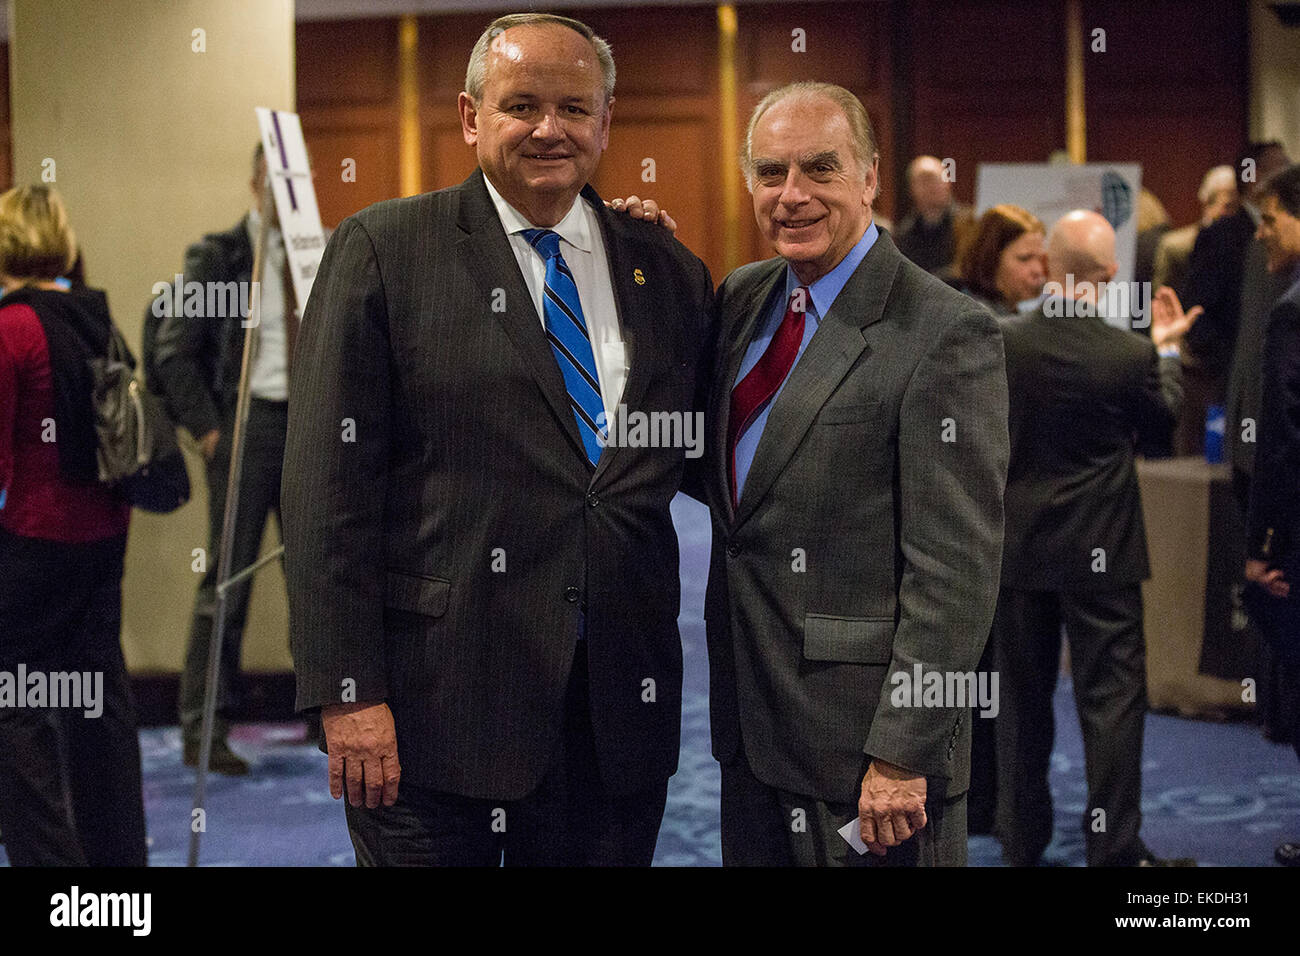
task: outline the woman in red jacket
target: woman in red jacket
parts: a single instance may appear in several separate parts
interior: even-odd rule
[[[12,189],[0,196],[0,513],[0,828],[10,862],[16,865],[143,865],[147,862],[139,744],[120,641],[122,575],[130,508],[112,489],[98,483],[89,358],[107,353],[111,322],[104,293],[55,281],[71,269],[77,246],[62,203],[53,189],[40,186]]]

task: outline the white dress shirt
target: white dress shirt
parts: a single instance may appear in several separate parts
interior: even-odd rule
[[[560,222],[549,228],[561,237],[560,251],[574,279],[592,347],[607,423],[611,423],[623,391],[630,365],[622,337],[607,256],[596,214],[580,196]],[[515,255],[539,318],[545,326],[543,307],[545,260],[522,235],[523,230],[539,228],[502,198],[485,175],[484,181]]]
[[[254,397],[272,401],[286,401],[288,397],[288,380],[283,274],[286,253],[281,232],[276,226],[268,230],[261,286],[261,310],[250,376],[250,392]],[[255,249],[260,226],[260,214],[254,209],[249,212],[248,225],[250,239]]]

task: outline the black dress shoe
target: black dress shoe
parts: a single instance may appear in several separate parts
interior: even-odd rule
[[[1300,843],[1284,843],[1276,848],[1275,853],[1275,858],[1278,863],[1284,866],[1300,866]]]
[[[1135,865],[1139,867],[1197,867],[1197,861],[1193,858],[1160,858],[1151,853],[1139,859]]]
[[[231,776],[243,776],[249,773],[249,764],[230,749],[228,743],[223,741],[213,741],[209,761],[209,771]],[[197,742],[185,742],[183,749],[183,761],[186,766],[197,768],[200,748]]]

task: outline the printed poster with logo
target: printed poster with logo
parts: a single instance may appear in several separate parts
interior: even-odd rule
[[[1041,164],[985,163],[978,166],[975,193],[977,217],[993,206],[1005,203],[1021,206],[1040,218],[1048,232],[1060,217],[1076,209],[1088,209],[1102,214],[1115,230],[1118,270],[1114,281],[1127,289],[1133,278],[1136,257],[1138,196],[1141,186],[1141,165],[1133,163]],[[1107,316],[1107,322],[1125,328],[1129,327],[1127,316]]]

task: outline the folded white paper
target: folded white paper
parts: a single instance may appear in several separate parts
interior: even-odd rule
[[[860,831],[860,820],[857,816],[852,819],[837,831],[859,855],[868,853],[868,846],[862,841]]]

